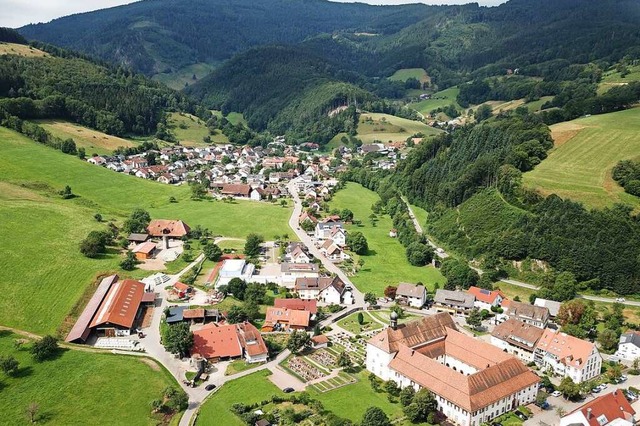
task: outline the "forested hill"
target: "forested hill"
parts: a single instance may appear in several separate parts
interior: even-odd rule
[[[0,55],[0,120],[4,119],[3,125],[22,131],[21,120],[50,118],[69,120],[115,136],[134,135],[147,135],[155,133],[159,123],[163,121],[167,111],[188,111],[193,109],[193,105],[185,96],[132,71],[98,63],[69,51],[46,45],[36,45],[38,54],[20,56],[10,54]],[[11,33],[7,30],[2,39],[8,39]]]
[[[426,17],[430,9],[439,10],[423,5],[377,7],[363,4],[336,3],[323,0],[144,0],[128,5],[61,18],[46,24],[29,25],[19,30],[28,39],[39,40],[91,54],[113,62],[125,65],[149,75],[199,62],[217,63],[256,45],[298,43],[310,36],[342,30],[364,31],[384,34],[396,32]]]

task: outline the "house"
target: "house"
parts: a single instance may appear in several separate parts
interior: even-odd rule
[[[264,362],[268,360],[268,350],[264,341],[258,330],[248,322],[228,325],[219,325],[215,323],[211,323],[204,326],[199,330],[194,331],[194,343],[191,350],[192,357],[202,357],[211,362],[217,362],[221,360],[243,358],[249,363]]]
[[[311,339],[313,349],[319,349],[328,347],[329,342],[329,338],[325,335],[320,334],[322,335],[313,336]]]
[[[266,313],[265,320],[262,327],[263,332],[304,330],[309,327],[310,319],[310,312],[305,310],[299,310],[275,307],[268,307]]]
[[[147,241],[149,237],[149,235],[145,233],[132,233],[128,236],[127,240],[131,243],[139,244]]]
[[[249,198],[251,194],[252,190],[251,186],[247,184],[223,184],[220,190],[221,195],[225,196]]]
[[[514,301],[509,301],[508,305],[506,305],[506,313],[509,317],[543,329],[547,326],[549,319],[549,310],[545,307],[536,306]]]
[[[87,162],[92,164],[94,165],[98,165],[102,166],[106,164],[106,162],[107,162],[105,158],[100,156],[94,156],[88,159],[87,158]]]
[[[225,259],[218,273],[218,279],[216,283],[216,288],[227,284],[234,278],[238,278],[249,282],[255,269],[255,266],[243,259]]]
[[[342,247],[346,245],[347,241],[347,239],[346,230],[341,227],[333,227],[329,233],[329,235],[328,239],[331,239],[336,246]]]
[[[307,278],[300,278],[296,279],[294,287],[300,298],[306,300],[310,300],[315,299],[328,304],[339,304],[343,303],[343,297],[345,293],[346,287],[340,278],[336,276],[337,277]]]
[[[173,289],[180,298],[185,297],[185,296],[193,291],[192,287],[179,281],[175,283],[174,282]]]
[[[576,383],[580,383],[592,379],[600,374],[600,370],[602,365],[602,359],[595,344],[572,336],[557,330],[545,329],[535,348],[534,355],[534,362],[543,370],[550,369],[557,375],[563,377],[569,377]]]
[[[506,298],[506,295],[499,290],[488,290],[473,286],[472,286],[466,291],[470,294],[473,295],[475,299],[474,306],[482,310],[482,309],[491,310],[492,307],[499,307]]]
[[[554,318],[557,316],[560,309],[561,303],[556,301],[539,298],[535,298],[534,305],[548,309],[550,318]]]
[[[278,298],[274,300],[274,306],[278,308],[285,308],[295,310],[302,310],[309,311],[312,317],[317,313],[317,300],[288,299]]]
[[[184,312],[187,308],[187,306],[179,306],[175,305],[177,306],[172,306],[167,308],[165,312],[165,322],[168,324],[174,324],[182,322],[184,319]]]
[[[136,320],[140,312],[140,308],[145,291],[145,284],[135,280],[128,279],[121,281],[117,281],[112,284],[94,315],[89,327],[95,330],[99,336],[113,337],[118,336],[129,336]]]
[[[285,258],[291,263],[308,263],[311,261],[311,257],[306,251],[304,245],[300,244],[296,244],[290,251],[286,251]]]
[[[337,263],[341,262],[350,258],[350,256],[339,246],[335,243],[333,239],[328,239],[319,247],[320,252],[331,261]]]
[[[261,201],[263,197],[260,189],[252,189],[250,192],[249,197],[251,200],[256,201]]]
[[[289,263],[285,262],[280,265],[280,271],[281,273],[280,278],[282,285],[288,288],[293,288],[297,279],[302,278],[318,278],[319,276],[320,270],[318,265],[313,263]]]
[[[473,309],[475,300],[473,295],[460,291],[455,291],[440,289],[438,289],[434,297],[434,306],[437,312],[447,312],[451,314],[462,315],[466,315]]]
[[[635,417],[635,411],[626,398],[621,390],[617,389],[612,392],[598,397],[591,401],[583,405],[560,419],[560,426],[631,426],[636,424]]]
[[[313,224],[315,224],[319,221],[315,217],[311,215],[306,212],[304,212],[300,215],[299,222],[301,225],[305,223],[305,222],[309,222]]]
[[[629,332],[623,333],[620,337],[618,348],[615,354],[616,357],[632,362],[637,358],[640,357],[640,332],[630,330]]]
[[[147,241],[138,245],[132,250],[137,260],[142,261],[152,259],[156,250],[156,243],[151,241]]]
[[[422,308],[426,302],[426,288],[422,285],[416,285],[408,283],[400,283],[397,288],[396,295],[396,301],[399,303],[418,308]]]
[[[316,224],[315,232],[314,235],[316,239],[320,240],[324,240],[332,238],[332,232],[334,232],[334,228],[337,229],[342,229],[344,232],[344,225],[340,222],[335,222],[320,222]]]
[[[542,336],[544,330],[529,324],[513,319],[508,320],[496,326],[491,334],[491,344],[508,353],[514,355],[527,364],[534,361],[534,352],[537,342]]]
[[[439,410],[450,423],[463,426],[478,426],[520,406],[535,401],[540,379],[516,358],[482,341],[468,336],[458,331],[450,315],[446,313],[440,313],[401,325],[397,325],[397,318],[392,316],[391,325],[367,341],[365,365],[368,371],[385,381],[393,380],[401,389],[410,386],[417,390],[425,388],[434,394]]]
[[[163,247],[168,249],[168,239],[180,239],[188,235],[190,231],[190,228],[187,224],[180,220],[171,220],[155,219],[150,221],[149,225],[147,227],[147,232],[151,237],[163,239]]]

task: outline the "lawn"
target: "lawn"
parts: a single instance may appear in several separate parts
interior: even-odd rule
[[[411,208],[416,218],[423,229],[424,230],[426,226],[428,217],[428,212],[422,208],[418,207],[414,205],[411,205]]]
[[[417,283],[421,282],[428,288],[432,289],[435,283],[444,283],[444,278],[438,270],[430,266],[424,267],[412,266],[406,259],[404,246],[396,239],[388,237],[389,231],[393,226],[391,218],[387,216],[380,216],[376,226],[372,226],[368,218],[371,213],[371,207],[379,198],[377,194],[355,183],[348,183],[345,189],[337,192],[330,203],[330,207],[340,209],[348,208],[354,212],[355,219],[363,221],[360,226],[351,225],[347,226],[348,231],[353,232],[358,231],[364,234],[368,242],[369,254],[361,257],[365,262],[363,268],[351,279],[362,292],[373,292],[381,296],[385,287],[389,285],[396,285],[401,282]]]
[[[36,143],[14,132],[0,127],[0,216],[0,267],[4,271],[0,276],[0,289],[4,296],[0,301],[0,324],[39,333],[55,333],[98,273],[118,270],[119,257],[114,253],[100,259],[87,259],[80,255],[77,244],[92,230],[104,229],[106,225],[97,223],[92,216],[98,211],[105,220],[114,220],[118,223],[135,207],[147,208],[154,218],[180,218],[193,227],[199,224],[208,228],[215,234],[241,238],[252,232],[264,233],[265,237],[287,233],[293,235],[287,224],[291,209],[269,204],[251,202],[191,201],[188,188],[164,185],[113,172],[81,161],[76,158]],[[55,193],[68,184],[79,197],[64,201]],[[174,196],[179,203],[169,203],[169,196]]]
[[[427,73],[424,69],[420,68],[409,68],[407,69],[402,69],[398,70],[391,76],[388,78],[391,80],[404,82],[411,78],[413,78],[423,83],[430,83],[431,80]]]
[[[527,187],[539,189],[544,195],[554,193],[562,197],[579,201],[590,207],[600,208],[622,202],[640,208],[640,199],[626,193],[611,177],[611,170],[620,160],[640,158],[640,139],[638,135],[640,128],[640,107],[624,111],[581,118],[551,126],[552,133],[556,145],[547,158],[532,171],[524,174],[524,182]]]
[[[190,147],[194,146],[199,147],[211,145],[203,141],[203,137],[210,136],[213,143],[224,144],[229,142],[227,137],[218,130],[215,135],[209,135],[209,131],[204,122],[197,117],[190,114],[182,113],[171,113],[168,122],[170,128],[182,145]]]
[[[368,311],[368,313],[376,318],[385,324],[389,324],[390,318],[391,310],[379,310],[377,311]],[[402,318],[398,319],[398,323],[403,324],[417,319],[419,316],[408,313],[404,313]]]
[[[248,363],[243,360],[235,360],[230,363],[227,367],[226,372],[225,370],[225,375],[232,375],[241,372],[249,370],[257,367],[261,365],[261,363]]]
[[[92,156],[93,154],[106,155],[112,154],[115,149],[121,147],[132,147],[137,145],[136,143],[127,139],[121,138],[103,133],[77,124],[62,120],[38,120],[35,122],[53,135],[62,139],[73,139],[77,147],[81,147],[85,149],[87,156]]]
[[[635,66],[628,66],[629,72],[625,77],[622,77],[620,73],[614,69],[612,69],[604,73],[602,80],[599,85],[598,89],[598,93],[601,94],[616,86],[627,84],[631,82],[640,80],[640,64]]]
[[[432,95],[431,99],[424,100],[410,104],[407,106],[425,115],[429,114],[433,110],[441,107],[445,107],[452,104],[460,111],[465,110],[457,103],[456,98],[459,92],[459,88],[455,86],[436,93]]]
[[[211,425],[216,424],[228,426],[235,425],[241,426],[246,424],[230,410],[231,406],[236,403],[253,404],[268,399],[274,394],[285,395],[267,377],[271,371],[263,370],[229,382],[225,384],[214,394],[207,399],[200,409],[196,424],[201,425]]]
[[[0,55],[14,55],[26,57],[41,57],[50,56],[45,52],[30,46],[13,43],[0,42]]]
[[[196,63],[178,70],[174,72],[157,74],[152,77],[153,80],[160,82],[170,87],[175,90],[181,90],[185,88],[185,85],[190,85],[209,74],[216,66],[206,63]],[[193,78],[194,74],[196,77],[195,81]]]
[[[353,334],[359,334],[363,332],[380,329],[384,326],[370,316],[368,312],[356,312],[338,321],[337,325],[343,329]],[[358,313],[362,313],[363,317],[363,325],[359,324],[357,320],[358,316]]]
[[[150,401],[161,397],[163,391],[168,385],[178,386],[174,379],[153,361],[144,358],[107,354],[89,353],[77,350],[63,350],[59,358],[41,363],[34,363],[28,351],[29,344],[19,350],[14,349],[14,340],[22,337],[6,332],[0,332],[0,354],[14,356],[21,365],[16,378],[3,376],[0,382],[3,396],[0,400],[1,423],[14,425],[29,424],[24,413],[28,403],[37,402],[41,418],[37,423],[62,424],[88,424],[155,425],[160,421],[151,417]]]
[[[426,136],[431,136],[441,133],[441,131],[433,128],[421,122],[402,118],[386,114],[378,113],[365,113],[360,115],[360,120],[357,131],[357,137],[365,143],[371,143],[377,140],[385,143],[390,141],[393,142],[404,141],[411,136],[417,133],[422,133]],[[367,121],[369,117],[374,121]]]

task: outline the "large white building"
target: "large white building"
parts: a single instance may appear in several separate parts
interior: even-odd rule
[[[602,359],[595,344],[575,337],[559,331],[550,329],[545,329],[535,348],[534,355],[534,362],[543,369],[552,369],[554,374],[563,377],[569,377],[576,383],[580,383],[592,379],[600,374],[602,363]]]
[[[620,338],[618,348],[615,354],[617,357],[631,362],[640,357],[640,333],[633,331],[629,331],[629,332],[622,334]]]
[[[346,286],[342,280],[337,277],[303,278],[296,279],[294,289],[301,299],[306,300],[317,300],[329,304],[353,304],[351,292],[346,291]]]
[[[425,305],[426,301],[426,288],[422,285],[416,285],[408,283],[400,283],[397,288],[396,293],[396,301],[407,305],[412,307],[421,308]]]
[[[600,396],[576,409],[560,419],[560,426],[631,426],[635,424],[635,411],[620,390],[614,390],[613,392]]]
[[[513,319],[508,320],[496,326],[491,334],[491,344],[508,353],[516,356],[524,362],[529,363],[534,361],[534,353],[536,345],[544,332],[544,330],[535,326]]]
[[[393,319],[391,327],[385,329],[367,342],[366,359],[366,369],[384,380],[393,380],[402,388],[412,385],[415,389],[426,388],[433,393],[438,404],[438,408],[452,423],[463,426],[477,426],[517,407],[534,401],[538,391],[539,378],[516,358],[488,344],[458,332],[449,313],[441,313],[402,325],[396,325]]]
[[[255,267],[252,263],[247,263],[244,259],[225,259],[219,272],[218,279],[215,286],[217,287],[228,284],[233,278],[238,278],[246,281],[250,281],[254,271]]]

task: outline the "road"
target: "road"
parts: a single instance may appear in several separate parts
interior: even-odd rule
[[[324,256],[315,245],[312,239],[299,225],[299,218],[302,212],[303,206],[298,194],[297,179],[293,179],[287,186],[288,190],[291,195],[294,202],[294,209],[289,221],[289,225],[301,241],[308,247],[309,251],[315,258],[319,259],[326,270],[336,275],[347,285],[351,287],[355,302],[352,307],[365,307],[364,294],[360,292],[345,273],[336,265]]]

